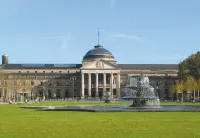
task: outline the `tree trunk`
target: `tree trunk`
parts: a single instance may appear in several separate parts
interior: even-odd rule
[[[194,102],[195,100],[195,90],[193,91],[194,95],[193,98],[194,96]]]
[[[198,101],[199,99],[199,89],[198,91]]]
[[[183,101],[183,91],[182,93],[182,103]]]
[[[177,99],[178,102],[178,92],[176,93]]]

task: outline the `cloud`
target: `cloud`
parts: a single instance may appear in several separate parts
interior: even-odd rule
[[[110,0],[109,8],[112,9],[113,8],[115,4],[115,0]]]
[[[68,47],[68,45],[71,39],[71,32],[68,32],[66,36],[58,36],[48,37],[44,37],[44,39],[58,39],[58,40],[60,44],[60,46],[57,46],[60,54],[62,55],[67,53],[66,52]]]
[[[119,33],[115,33],[110,35],[112,36],[110,37],[116,38],[120,38],[132,40],[136,40],[142,42],[144,41],[140,38],[134,35],[131,35]]]
[[[170,56],[161,56],[158,58],[165,60],[183,60],[187,58],[187,56],[179,55],[174,55]]]
[[[62,54],[63,50],[66,50],[68,46],[68,44],[71,39],[71,32],[69,32],[66,36],[62,37],[59,37],[63,39],[61,39],[62,41],[61,42],[60,51]]]

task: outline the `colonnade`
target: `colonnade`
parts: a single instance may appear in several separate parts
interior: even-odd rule
[[[113,95],[113,89],[116,89],[116,97],[120,97],[120,73],[82,73],[81,81],[82,81],[81,89],[82,94],[81,94],[83,99],[85,96],[85,89],[89,90],[88,91],[88,95],[86,96],[91,97],[91,85],[92,87],[91,78],[92,74],[95,74],[95,97],[99,97],[100,96],[99,93],[99,88],[101,88],[101,86],[99,84],[99,75],[102,74],[103,74],[103,94],[104,96],[106,91],[107,85],[106,81],[107,75],[111,78],[109,79],[110,83],[109,87],[112,97]],[[87,77],[88,79],[88,83],[86,82],[85,81],[85,75],[89,76]],[[114,76],[116,76],[116,84],[112,83],[114,82]],[[85,87],[85,83],[87,83],[87,87]]]

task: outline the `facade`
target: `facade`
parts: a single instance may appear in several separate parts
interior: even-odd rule
[[[8,59],[8,55],[2,55],[2,64],[0,70],[0,101],[7,101],[11,100],[15,102],[22,102],[25,100],[46,99],[62,99],[79,97],[85,99],[98,98],[102,98],[106,91],[110,91],[114,98],[119,98],[123,91],[123,86],[128,83],[128,79],[132,76],[136,76],[140,75],[149,76],[150,82],[155,89],[161,99],[168,99],[171,97],[170,92],[170,88],[178,78],[177,74],[178,68],[178,64],[117,64],[113,55],[101,45],[97,45],[92,49],[87,52],[83,58],[82,64],[9,64]]]

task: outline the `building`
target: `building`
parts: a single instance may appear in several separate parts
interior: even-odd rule
[[[1,80],[0,81],[0,100],[3,101],[14,100],[12,101],[23,102],[25,99],[30,100],[34,100],[38,98],[47,99],[63,99],[76,97],[87,98],[101,98],[107,90],[113,94],[114,98],[119,98],[123,87],[131,76],[137,76],[142,74],[145,76],[149,76],[151,84],[155,89],[158,93],[160,98],[168,99],[170,97],[169,90],[174,83],[177,78],[177,74],[178,66],[177,64],[117,64],[113,55],[101,45],[97,45],[92,49],[87,52],[83,58],[82,64],[9,64],[8,59],[8,55],[2,55],[2,63],[0,71]]]

